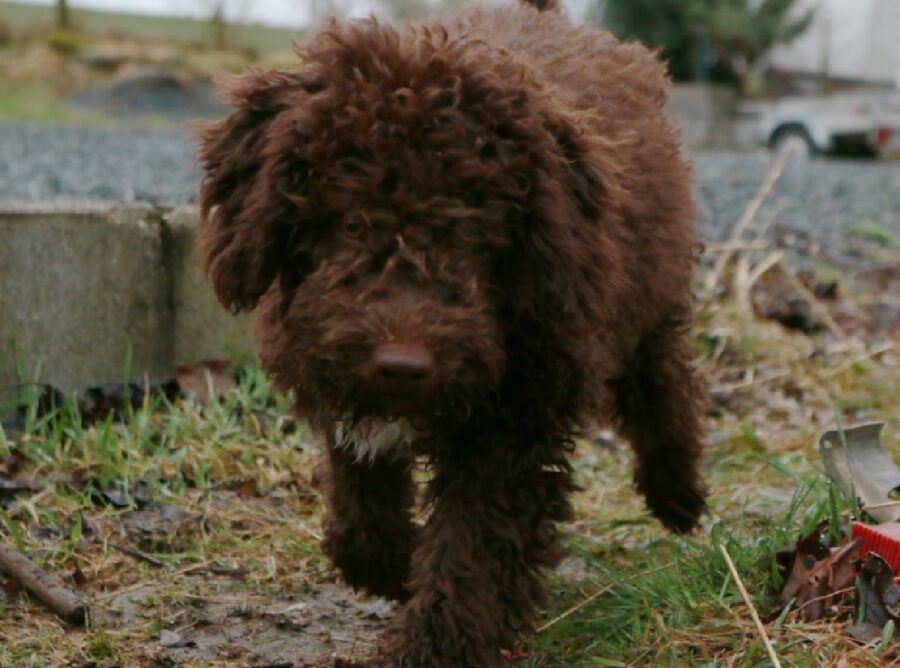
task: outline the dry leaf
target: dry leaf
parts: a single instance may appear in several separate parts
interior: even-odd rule
[[[182,393],[193,398],[202,406],[207,405],[212,398],[222,396],[235,389],[236,383],[232,374],[232,363],[228,360],[208,360],[195,365],[185,365],[179,366],[176,372],[175,379]]]
[[[799,540],[794,550],[782,551],[776,556],[780,565],[788,574],[784,586],[778,598],[777,605],[779,611],[794,599],[794,608],[800,611],[805,621],[814,621],[822,618],[827,610],[842,601],[847,596],[856,576],[853,565],[858,558],[862,539],[856,539],[835,547],[830,546],[825,536],[828,525],[827,520],[818,524],[814,531]]]
[[[866,643],[882,636],[883,630],[888,621],[893,621],[895,625],[900,625],[900,589],[895,582],[895,573],[880,555],[870,551],[864,560],[857,561],[856,565],[859,575],[857,583],[856,617],[858,620],[863,606],[864,621],[848,629],[848,633],[856,640]]]

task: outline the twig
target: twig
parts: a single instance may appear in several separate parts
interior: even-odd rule
[[[780,197],[772,208],[768,215],[761,225],[757,228],[755,242],[762,242],[769,229],[777,219],[782,210],[786,207],[789,200],[787,197]]]
[[[63,620],[73,624],[83,625],[87,618],[87,609],[81,598],[57,577],[41,569],[7,542],[0,542],[0,568],[13,578]]]
[[[715,386],[710,389],[711,394],[722,394],[746,390],[756,386],[781,379],[791,374],[791,370],[783,369],[766,376],[752,377],[732,384]],[[893,342],[885,342],[854,358],[837,368],[819,372],[819,377],[828,378],[838,375],[854,365],[894,350],[897,345]],[[809,359],[810,355],[805,355],[792,360],[786,364],[792,365]],[[836,351],[826,352],[825,356],[829,356],[840,353],[840,349]],[[868,506],[872,509],[876,506]]]
[[[750,274],[751,270],[750,258],[748,254],[742,253],[738,258],[733,277],[733,290],[735,301],[742,312],[752,315],[752,311]]]
[[[784,257],[784,252],[781,250],[776,250],[771,253],[765,258],[753,267],[748,279],[750,290],[761,277],[773,267],[780,263]]]
[[[729,238],[729,242],[736,242],[740,240],[744,232],[748,228],[755,218],[766,198],[778,181],[786,166],[792,153],[792,147],[789,143],[778,155],[753,199],[749,202],[743,214],[733,228]],[[725,268],[732,258],[733,252],[727,250],[718,256],[712,270],[706,279],[704,287],[707,293],[711,293],[718,283]]]
[[[151,581],[146,581],[133,584],[112,592],[108,592],[94,596],[93,601],[98,602],[110,599],[138,590],[160,584],[159,579]],[[209,562],[203,562],[198,564],[194,564],[164,575],[168,578],[173,579],[179,576],[205,570],[210,566]]]
[[[323,540],[323,536],[320,533],[309,527],[308,527],[301,522],[297,522],[296,524],[300,529],[301,531],[305,533],[311,537],[315,540],[320,542]]]
[[[717,364],[719,360],[724,353],[727,347],[728,342],[728,338],[725,336],[720,336],[719,340],[714,350],[711,358],[711,362],[714,367]]]
[[[711,389],[712,394],[723,394],[746,390],[756,386],[780,379],[790,375],[790,371],[785,370],[774,373],[768,376],[757,377],[752,379],[729,385],[718,386]]]
[[[704,251],[708,253],[713,253],[734,252],[752,250],[764,250],[771,247],[771,242],[765,240],[757,239],[756,240],[746,241],[741,240],[721,242],[715,242],[705,243]]]
[[[814,603],[836,597],[853,592],[857,589],[856,585],[852,586],[836,590],[835,590],[826,594],[809,599],[794,610],[798,612],[801,611],[805,608]]]
[[[752,268],[747,255],[742,255],[739,260],[738,267],[735,272],[734,289],[736,301],[744,311],[752,312],[751,294],[754,286],[765,273],[782,261],[785,253],[781,250],[774,250]]]
[[[859,509],[865,512],[871,510],[889,508],[893,507],[900,506],[900,500],[896,501],[884,502],[881,503],[865,505],[861,505]]]
[[[829,378],[840,374],[851,368],[855,365],[859,363],[891,351],[895,348],[895,342],[887,342],[873,348],[865,353],[854,358],[848,361],[837,368],[823,371],[821,374],[822,377]]]
[[[754,623],[763,641],[774,667],[781,668],[781,664],[755,607],[744,585],[724,544],[720,544],[719,548],[725,560],[730,573],[737,586],[742,597],[749,609]]]
[[[536,632],[540,633],[565,618],[581,609],[600,596],[612,589],[613,584],[609,584],[604,586],[586,599],[565,611],[555,618],[537,628]],[[628,581],[640,577],[645,577],[672,567],[675,562],[668,562],[646,571],[641,571],[625,577],[622,581]]]
[[[151,556],[136,549],[110,542],[106,542],[109,546],[126,554],[157,567],[166,567],[167,565],[163,562]]]
[[[577,604],[571,607],[553,619],[542,625],[536,629],[536,633],[541,633],[562,620],[581,609],[597,598],[611,589],[612,584],[602,587],[588,597]]]

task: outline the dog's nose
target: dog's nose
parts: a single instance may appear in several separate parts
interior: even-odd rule
[[[390,343],[381,345],[375,350],[372,361],[374,372],[381,381],[389,383],[420,383],[429,379],[433,374],[435,365],[434,356],[428,348],[422,345],[411,343]]]

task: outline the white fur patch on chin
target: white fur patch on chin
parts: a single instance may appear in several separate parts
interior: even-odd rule
[[[373,461],[377,458],[398,447],[406,447],[419,438],[419,434],[407,418],[400,418],[394,421],[388,421],[377,419],[363,421],[348,430],[342,422],[338,423],[335,429],[335,442],[339,448],[349,449],[353,451],[357,462],[365,460]]]

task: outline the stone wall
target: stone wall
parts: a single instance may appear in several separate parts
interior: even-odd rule
[[[67,391],[101,383],[121,381],[126,373],[132,378],[169,378],[177,365],[215,357],[244,359],[252,355],[247,318],[231,316],[217,303],[199,267],[193,248],[197,211],[188,207],[163,211],[150,208],[98,206],[76,208],[34,207],[0,210],[0,388],[36,376]]]

